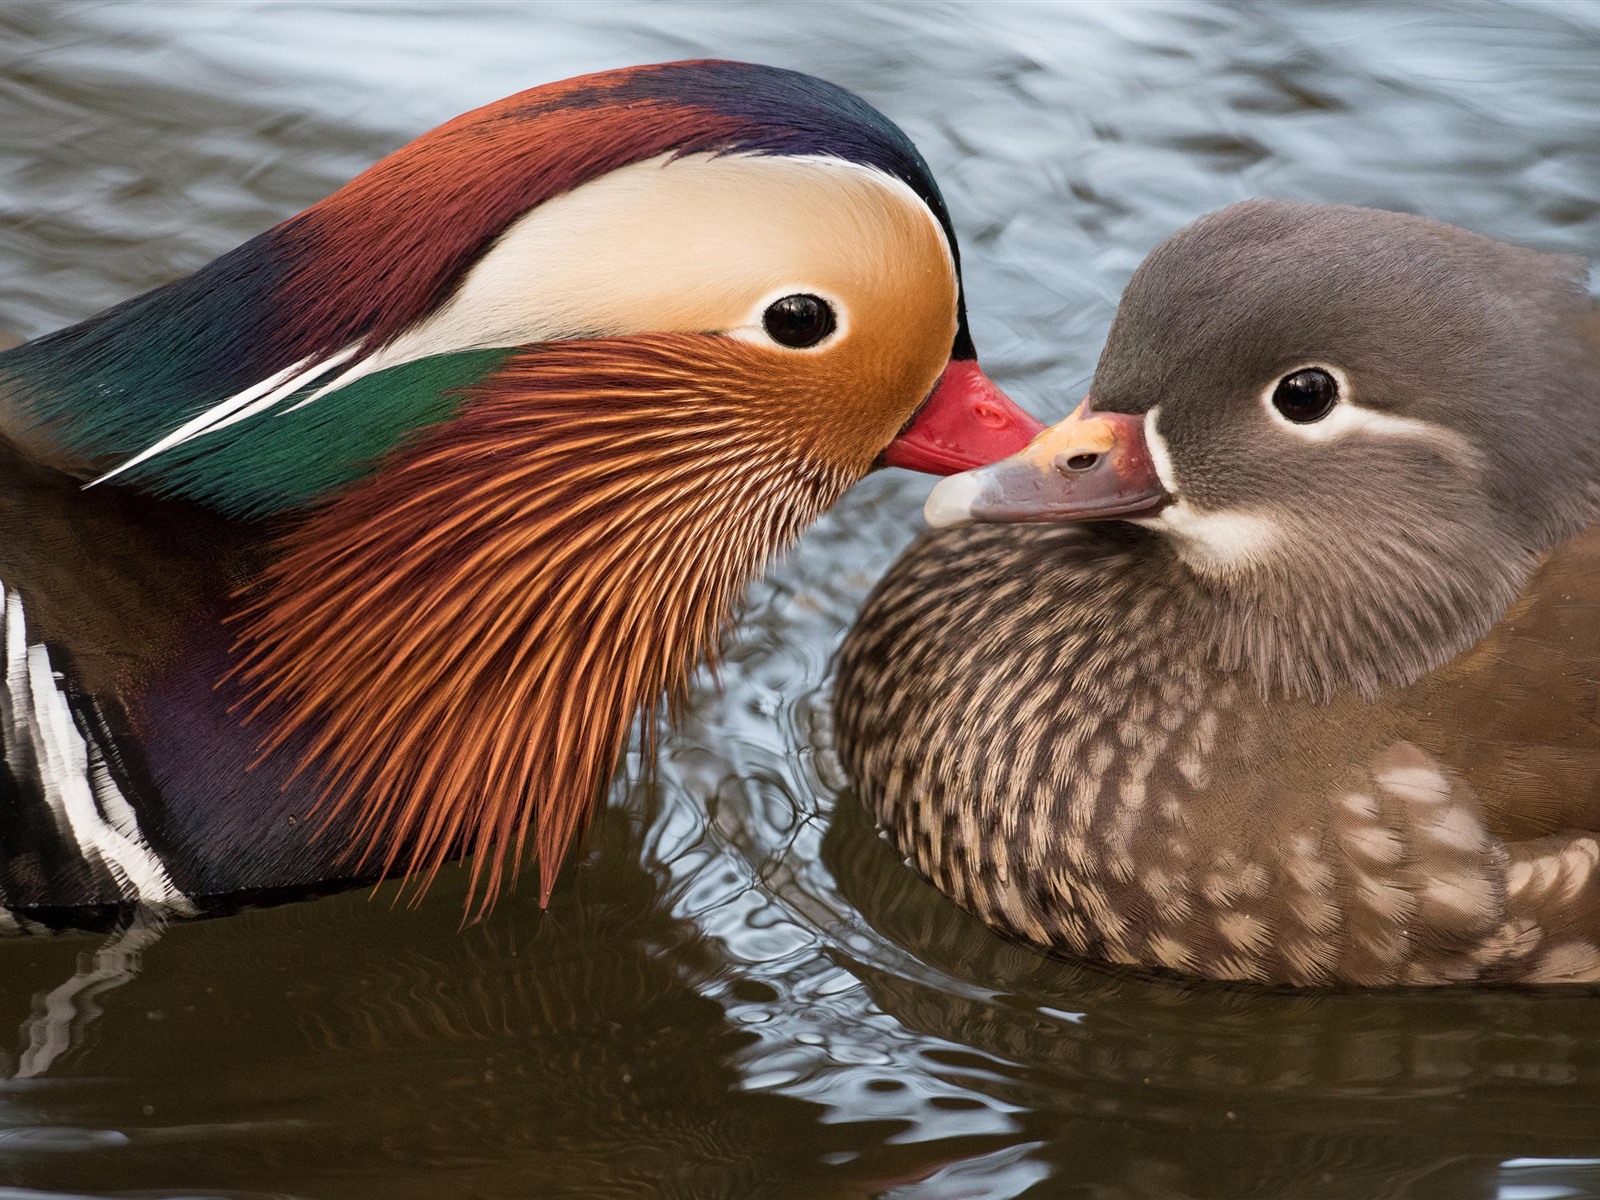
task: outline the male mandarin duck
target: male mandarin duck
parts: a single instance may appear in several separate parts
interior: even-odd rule
[[[1255,201],[1203,218],[1156,249],[1129,283],[1083,406],[1012,459],[940,482],[927,503],[931,525],[869,599],[841,654],[837,698],[840,748],[864,801],[910,862],[957,902],[1002,932],[1060,953],[1217,979],[1303,986],[1600,981],[1600,327],[1581,262],[1515,248],[1424,218],[1347,207]]]
[[[710,656],[748,579],[850,485],[880,462],[946,474],[1012,453],[1040,430],[979,372],[966,326],[954,231],[928,168],[903,132],[851,93],[801,73],[707,60],[612,71],[526,91],[447,123],[378,163],[330,197],[185,278],[0,355],[5,681],[0,691],[6,848],[0,855],[0,904],[15,918],[72,920],[141,903],[181,912],[225,898],[274,896],[402,872],[427,881],[443,862],[468,852],[482,903],[531,855],[546,899],[563,854],[613,773],[633,722],[685,699],[691,670]]]

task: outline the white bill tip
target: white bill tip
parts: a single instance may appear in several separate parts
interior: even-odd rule
[[[940,528],[966,523],[972,519],[972,507],[982,490],[982,483],[976,471],[969,471],[943,478],[929,494],[924,507],[924,517],[929,527]]]

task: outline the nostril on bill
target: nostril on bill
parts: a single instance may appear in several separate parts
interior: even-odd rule
[[[1009,422],[1009,416],[996,407],[985,402],[979,402],[973,406],[973,413],[977,420],[989,428],[996,429],[1004,428]]]
[[[1068,456],[1064,456],[1056,460],[1057,468],[1064,474],[1073,474],[1086,472],[1095,468],[1099,463],[1101,455],[1093,453],[1079,453]]]

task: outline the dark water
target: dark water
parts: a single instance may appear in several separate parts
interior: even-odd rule
[[[718,694],[707,685],[652,788],[621,792],[546,916],[525,892],[463,931],[457,878],[411,910],[360,894],[121,937],[0,942],[0,1196],[601,1197],[1489,1197],[1523,1200],[1600,1196],[1600,996],[1516,994],[1288,996],[1154,983],[1046,961],[992,938],[905,871],[831,781],[822,708],[828,658],[867,586],[914,530],[926,482],[890,472],[858,488],[754,594]],[[1572,3],[1437,6],[941,5],[683,6],[623,3],[588,6],[0,6],[0,326],[36,335],[187,270],[321,196],[417,132],[480,102],[552,78],[624,63],[715,53],[809,69],[858,90],[908,127],[938,172],[964,238],[977,337],[991,371],[1041,415],[1062,415],[1079,397],[1123,282],[1152,243],[1197,214],[1252,194],[1334,199],[1416,210],[1550,250],[1600,252],[1600,8]]]

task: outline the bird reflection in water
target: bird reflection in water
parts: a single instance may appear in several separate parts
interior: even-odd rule
[[[1227,1197],[1493,1197],[1540,1184],[1545,1159],[1561,1159],[1557,1196],[1599,1194],[1600,1028],[1595,1025],[1592,987],[1523,992],[1469,989],[1437,994],[1356,990],[1310,995],[1253,987],[1195,983],[1053,960],[999,938],[903,866],[852,794],[839,796],[823,845],[823,862],[872,931],[909,956],[907,969],[857,959],[843,964],[864,983],[876,1004],[913,1032],[967,1048],[925,1057],[935,1076],[1018,1111],[1022,1137],[1051,1175],[1038,1194]],[[1567,1190],[1581,1177],[1597,1192]]]
[[[127,932],[86,950],[83,938],[11,939],[0,975],[0,1026],[25,1029],[13,1075],[37,1077],[0,1091],[7,1129],[36,1129],[43,1140],[22,1158],[0,1146],[0,1186],[98,1191],[113,1164],[120,1188],[160,1188],[199,1178],[214,1190],[270,1177],[291,1195],[356,1194],[381,1170],[385,1197],[538,1195],[839,1198],[868,1195],[935,1176],[948,1165],[1015,1145],[1016,1136],[985,1134],[906,1142],[907,1120],[834,1120],[828,1104],[746,1087],[747,1060],[758,1035],[728,1016],[778,999],[767,985],[733,976],[713,943],[671,912],[669,873],[645,847],[637,814],[613,809],[595,832],[586,858],[540,919],[531,900],[505,905],[489,919],[456,931],[460,907],[434,903],[410,910],[352,894],[139,935],[143,952],[110,984],[99,967]],[[66,1004],[46,1050],[26,1044],[42,1013]],[[258,950],[294,945],[293,962]],[[331,925],[352,936],[318,936]],[[101,1061],[114,1052],[117,1075]]]

